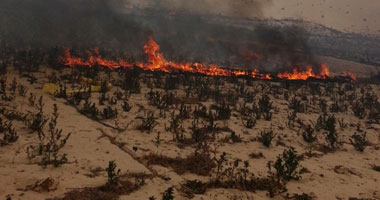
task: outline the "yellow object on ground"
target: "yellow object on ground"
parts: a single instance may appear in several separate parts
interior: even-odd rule
[[[101,86],[102,85],[102,81],[94,81],[93,79],[82,76],[81,78],[81,82],[87,84],[98,86]],[[108,83],[107,86],[109,89],[112,88],[112,84]]]
[[[82,76],[81,78],[81,82],[84,83],[94,85],[101,85],[101,81],[94,81],[93,79]]]
[[[55,92],[60,90],[60,87],[58,85],[51,83],[46,83],[45,85],[44,83],[43,90],[43,91],[51,94],[54,94]]]

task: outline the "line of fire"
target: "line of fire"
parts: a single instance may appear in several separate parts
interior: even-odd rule
[[[260,73],[258,69],[250,70],[236,70],[233,66],[225,68],[215,64],[207,64],[195,62],[193,63],[179,63],[166,60],[160,50],[160,46],[154,41],[152,37],[149,37],[147,42],[143,47],[147,57],[147,63],[130,63],[123,59],[113,60],[103,58],[99,55],[99,51],[96,47],[93,52],[87,50],[88,57],[87,59],[76,57],[71,55],[69,49],[65,49],[65,55],[61,60],[65,66],[73,67],[78,66],[82,66],[93,67],[97,65],[112,69],[124,68],[131,69],[135,66],[143,70],[154,71],[158,71],[170,73],[177,72],[187,72],[206,75],[209,76],[247,76],[252,78],[269,80],[273,79],[298,80],[306,80],[310,78],[319,79],[328,79],[334,77],[330,75],[329,68],[326,64],[321,64],[320,67],[319,72],[313,72],[312,66],[307,66],[305,71],[295,68],[290,72],[285,71],[285,72],[276,74]],[[355,81],[357,77],[353,74],[348,72],[341,75]]]

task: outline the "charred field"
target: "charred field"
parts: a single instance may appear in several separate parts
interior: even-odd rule
[[[340,199],[379,199],[380,195],[378,186],[379,176],[380,120],[379,79],[375,77],[362,77],[355,80],[348,76],[309,76],[304,80],[301,72],[294,71],[287,76],[270,75],[271,79],[246,73],[213,74],[178,70],[173,63],[166,63],[167,67],[155,71],[154,60],[145,65],[139,64],[117,68],[108,68],[101,65],[99,60],[87,67],[84,59],[82,65],[70,65],[66,54],[66,60],[56,67],[25,67],[14,62],[2,68],[1,85],[1,131],[0,135],[1,183],[0,195],[7,199],[269,199],[328,199],[332,197]],[[296,72],[301,74],[299,80],[289,80]]]

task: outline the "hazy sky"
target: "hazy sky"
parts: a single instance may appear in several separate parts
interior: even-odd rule
[[[266,17],[281,18],[291,18],[302,19],[315,22],[341,30],[360,32],[368,32],[380,34],[380,0],[272,0],[273,2],[271,6],[266,7],[264,12]]]
[[[145,6],[149,5],[153,6],[159,4],[174,10],[186,9],[192,12],[210,13],[217,14],[230,15],[244,17],[259,17],[280,18],[290,18],[301,19],[318,23],[344,31],[363,32],[380,34],[380,0],[124,0],[127,4]]]

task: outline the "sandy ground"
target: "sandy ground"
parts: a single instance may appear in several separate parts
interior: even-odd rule
[[[28,97],[31,92],[38,98],[43,95],[44,116],[51,116],[54,104],[58,105],[58,128],[63,128],[63,134],[72,133],[61,153],[67,154],[68,163],[55,167],[50,165],[43,169],[39,164],[40,158],[28,159],[26,150],[29,145],[38,143],[37,133],[30,130],[24,123],[13,120],[13,124],[19,136],[17,142],[0,147],[0,199],[42,199],[63,197],[66,192],[104,185],[107,181],[106,169],[110,160],[114,160],[122,174],[142,173],[150,177],[145,179],[145,184],[133,192],[119,196],[119,199],[148,199],[153,196],[160,200],[164,191],[173,185],[175,199],[189,199],[181,190],[181,185],[187,180],[197,179],[204,181],[212,179],[213,173],[208,176],[201,176],[186,172],[180,175],[171,168],[157,165],[148,165],[143,157],[152,153],[173,158],[180,157],[184,158],[194,152],[194,146],[182,146],[173,140],[172,134],[164,129],[169,125],[171,109],[165,112],[166,117],[158,117],[161,111],[147,102],[146,94],[151,90],[141,81],[141,93],[131,95],[128,101],[133,108],[128,112],[122,112],[119,101],[116,107],[119,113],[116,119],[100,121],[113,126],[128,127],[120,132],[104,125],[81,114],[63,99],[54,97],[42,91],[43,84],[48,82],[47,77],[52,72],[41,67],[40,72],[33,73],[38,82],[30,84],[25,77],[20,77],[16,71],[7,71],[8,88],[14,77],[18,83],[27,87],[28,91],[25,97],[17,95],[12,102],[1,101],[1,107],[25,113],[37,111],[36,107],[29,104]],[[270,95],[274,106],[278,108],[270,122],[260,118],[252,129],[245,128],[238,112],[234,110],[230,119],[216,121],[217,125],[227,127],[241,137],[242,141],[238,143],[221,141],[231,133],[229,131],[217,133],[216,139],[210,142],[211,147],[216,147],[216,155],[226,152],[227,158],[231,161],[238,159],[249,162],[249,171],[260,177],[265,177],[268,171],[267,166],[268,161],[275,161],[277,156],[290,146],[294,147],[299,154],[306,154],[311,148],[312,157],[305,156],[300,162],[301,166],[307,169],[300,180],[292,180],[286,184],[287,191],[277,195],[272,199],[284,199],[288,196],[305,193],[316,199],[348,199],[352,197],[367,199],[380,199],[380,172],[373,170],[371,165],[380,165],[379,154],[380,124],[367,124],[367,119],[360,119],[354,116],[350,107],[346,112],[334,113],[337,119],[344,119],[348,125],[343,131],[336,125],[342,146],[332,153],[324,153],[317,147],[304,142],[299,132],[299,124],[292,127],[286,126],[289,110],[282,94],[278,99]],[[193,198],[198,200],[205,199],[270,199],[267,191],[248,192],[237,189],[226,189],[208,188],[204,194],[195,194]],[[356,132],[358,122],[366,134],[370,144],[363,152],[356,151],[349,141],[349,137]],[[144,111],[154,111],[158,124],[149,134],[136,129],[141,122],[136,116],[144,116]],[[272,128],[277,135],[269,148],[255,140],[261,131]],[[316,120],[321,113],[317,108],[314,112],[298,113],[297,117],[306,124]],[[36,182],[50,178],[55,182],[48,187],[51,191],[32,189]],[[375,68],[355,68],[354,64],[348,64],[334,70],[338,72],[345,68],[366,75]],[[254,81],[254,85],[247,88],[252,91],[257,87],[270,84],[274,85],[279,84],[263,81]],[[189,135],[192,119],[183,121],[185,134]],[[235,90],[233,84],[227,83],[222,87],[224,91]],[[371,85],[372,91],[379,97],[379,85]],[[94,92],[90,100],[98,104],[99,94]],[[250,158],[250,153],[263,153],[263,158]],[[174,91],[180,96],[184,96],[184,90],[181,86]],[[323,136],[319,133],[318,144],[325,144]],[[157,132],[160,132],[160,145],[156,143]],[[329,106],[332,102],[330,97],[322,97],[328,101]],[[208,105],[214,103],[210,100],[201,104]],[[108,94],[112,94],[118,87],[114,87]],[[70,73],[69,69],[58,74]],[[257,101],[261,93],[254,97]],[[332,63],[337,61],[333,59],[328,60]],[[160,88],[153,91],[165,91]],[[1,119],[6,120],[4,116],[0,114]],[[237,104],[242,105],[241,98]],[[49,129],[47,124],[44,130]]]

